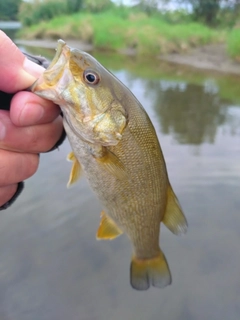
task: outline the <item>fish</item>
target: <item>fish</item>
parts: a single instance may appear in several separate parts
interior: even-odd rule
[[[160,238],[160,224],[162,223],[174,234],[179,235],[187,232],[187,222],[178,200],[170,184],[164,158],[155,129],[146,111],[130,90],[117,78],[91,55],[83,51],[68,46],[63,40],[59,40],[55,56],[49,66],[32,86],[32,92],[59,105],[63,115],[63,124],[72,149],[67,159],[73,163],[68,185],[70,186],[78,180],[82,174],[86,177],[92,189],[101,203],[103,210],[100,215],[100,224],[96,234],[97,240],[112,240],[125,233],[130,240],[133,252],[130,267],[130,285],[137,290],[146,290],[151,286],[158,288],[162,288],[171,284],[172,278],[168,263],[159,243]]]

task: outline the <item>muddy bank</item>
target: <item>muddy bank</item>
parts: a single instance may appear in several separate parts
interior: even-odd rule
[[[240,63],[230,59],[226,52],[226,48],[224,44],[213,44],[207,45],[202,47],[196,48],[184,54],[177,53],[172,54],[168,54],[160,57],[160,59],[166,61],[179,64],[188,65],[196,68],[208,70],[212,70],[220,72],[236,74],[240,75]]]
[[[229,58],[226,52],[226,48],[224,44],[213,44],[193,49],[186,53],[175,53],[163,55],[158,58],[168,62],[179,64],[186,65],[196,68],[208,70],[212,70],[220,72],[236,74],[240,75],[240,63],[237,62]],[[56,48],[57,41],[53,40],[17,40],[14,42],[18,45],[23,45],[36,47],[49,48]],[[93,46],[80,41],[74,40],[67,40],[68,45],[85,51],[89,51],[93,50]],[[121,54],[133,55],[136,53],[132,50],[120,50]]]
[[[13,41],[17,44],[15,45],[20,45],[36,47],[52,49],[55,49],[57,46],[57,40],[52,40],[48,39],[44,40],[37,40],[39,39],[33,40],[25,40],[17,39]],[[66,41],[69,46],[74,48],[79,49],[86,51],[90,51],[93,50],[93,46],[90,44],[85,43],[80,41],[74,40],[68,40]]]

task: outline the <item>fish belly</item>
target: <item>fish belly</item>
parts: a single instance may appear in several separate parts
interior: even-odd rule
[[[121,142],[116,147],[109,147],[110,151],[115,154],[122,164],[127,174],[121,179],[110,173],[103,168],[89,152],[89,144],[74,134],[65,120],[64,126],[74,153],[81,165],[88,181],[91,187],[96,194],[104,208],[107,215],[111,217],[121,230],[126,233],[131,240],[136,255],[140,257],[147,258],[155,256],[159,250],[159,235],[160,223],[163,217],[166,205],[166,186],[168,181],[167,175],[164,171],[165,167],[159,166],[160,161],[160,157],[152,157],[144,155],[142,149],[134,146],[131,142],[131,135],[126,133]]]

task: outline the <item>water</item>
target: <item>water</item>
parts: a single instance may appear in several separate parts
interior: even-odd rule
[[[163,225],[161,229],[161,246],[168,260],[173,278],[172,285],[162,290],[152,288],[146,292],[133,291],[129,284],[129,268],[131,253],[129,241],[124,235],[111,242],[94,240],[98,226],[101,207],[83,177],[75,187],[65,189],[71,165],[64,160],[70,149],[67,141],[56,151],[42,155],[39,170],[33,177],[27,180],[25,190],[14,205],[0,215],[0,318],[15,320],[111,320],[133,319],[144,320],[238,320],[240,315],[240,279],[239,275],[240,255],[240,161],[240,107],[239,78],[215,73],[197,72],[191,69],[152,61],[138,61],[130,58],[95,54],[98,58],[126,84],[143,104],[155,126],[165,157],[171,182],[178,196],[189,223],[189,230],[186,236],[176,238]],[[45,53],[51,56],[53,52]]]

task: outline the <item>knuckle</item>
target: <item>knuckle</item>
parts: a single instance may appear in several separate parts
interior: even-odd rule
[[[0,187],[0,208],[3,205],[12,198],[15,193],[17,189],[17,184],[13,184],[8,186],[2,187]]]
[[[25,159],[23,159],[23,163],[22,164],[24,176],[21,180],[27,179],[28,178],[35,174],[38,168],[39,162],[39,156],[36,154],[25,154]]]
[[[37,170],[39,162],[39,158],[37,154],[23,153],[14,152],[2,150],[0,150],[0,185],[1,187],[20,182],[32,176]]]

